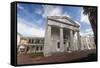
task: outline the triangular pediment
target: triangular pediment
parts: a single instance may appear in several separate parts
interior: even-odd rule
[[[76,22],[65,16],[49,16],[48,18],[52,20],[53,20],[65,23],[71,25],[75,26],[79,26]]]

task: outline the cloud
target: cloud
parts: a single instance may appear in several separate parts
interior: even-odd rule
[[[34,12],[37,14],[42,15],[43,14],[43,10],[41,9],[36,9]]]
[[[65,16],[69,17],[71,16],[66,13],[68,12],[64,13],[63,14],[63,10],[61,6],[53,6],[47,5],[43,5],[44,13],[42,15],[44,18],[48,16]]]
[[[93,30],[91,29],[86,29],[85,31],[87,32],[91,32]]]
[[[81,17],[80,22],[82,22],[80,26],[80,27],[84,29],[84,30],[80,32],[80,35],[83,36],[87,36],[92,35],[93,37],[93,33],[90,22],[89,23],[88,15],[83,14],[83,11],[85,10],[81,9]],[[82,24],[83,24],[85,23],[85,25],[83,27]],[[89,28],[84,28],[87,27]]]
[[[62,14],[62,9],[59,7],[52,6],[46,5],[43,6],[44,12],[42,16],[44,17],[49,16],[53,16]]]
[[[44,34],[45,34],[45,30],[39,28],[36,28],[35,25],[30,26],[30,24],[27,24],[27,23],[30,23],[24,20],[24,21],[18,21],[18,26],[17,28],[19,33],[21,33],[23,36],[28,36],[28,37],[44,37]],[[27,22],[27,23],[26,22]]]
[[[83,36],[93,35],[93,32],[91,28],[86,29],[84,32],[80,32],[80,35]]]
[[[88,15],[83,14],[83,10],[84,11],[82,8],[81,13],[81,17],[80,21],[86,23],[86,24],[90,24],[88,17]]]
[[[22,5],[17,4],[17,8],[22,9],[20,10],[24,10],[24,7],[20,6]]]
[[[62,14],[62,16],[66,16],[70,18],[72,17],[66,12]]]

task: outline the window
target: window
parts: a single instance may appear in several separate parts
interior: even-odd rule
[[[32,39],[32,43],[34,43],[34,39]]]
[[[37,45],[36,50],[38,50],[38,46]]]
[[[57,45],[58,48],[60,48],[60,42],[58,42]]]
[[[35,47],[33,44],[32,49]]]
[[[42,39],[41,41],[42,45],[44,42]]]
[[[41,51],[42,49],[42,45],[40,49]]]
[[[64,43],[65,44],[66,44],[65,40]]]
[[[31,43],[31,39],[30,38],[28,42]]]
[[[37,39],[35,42],[35,43],[39,43],[41,41]]]

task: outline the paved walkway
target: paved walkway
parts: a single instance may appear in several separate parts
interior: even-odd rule
[[[76,51],[69,53],[68,53],[54,54],[54,55],[46,57],[41,57],[33,58],[29,55],[19,55],[17,59],[17,63],[20,64],[36,64],[39,63],[37,64],[46,63],[52,63],[65,62],[69,62],[79,59],[84,58],[88,56],[90,55],[88,54],[95,53],[96,53],[96,50],[88,50],[86,51]]]

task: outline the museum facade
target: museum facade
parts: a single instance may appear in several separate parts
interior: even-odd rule
[[[18,44],[18,53],[26,53],[39,52],[43,52],[44,56],[48,56],[56,53],[66,52],[70,52],[80,50],[89,49],[93,49],[95,45],[93,39],[91,44],[92,45],[88,44],[85,43],[88,42],[85,38],[81,37],[79,33],[80,31],[80,25],[76,22],[65,16],[49,16],[47,17],[46,26],[45,37],[25,37],[21,36],[20,39],[20,44]],[[88,46],[90,46],[90,48],[86,46],[90,45]],[[91,39],[90,37],[89,40]],[[87,48],[84,48],[85,47]]]

